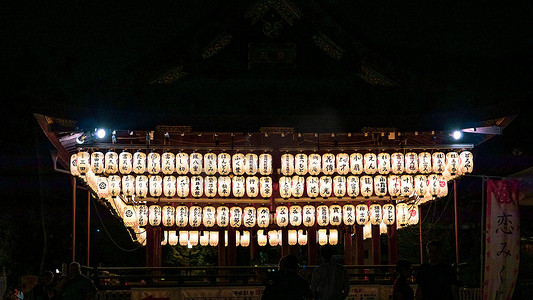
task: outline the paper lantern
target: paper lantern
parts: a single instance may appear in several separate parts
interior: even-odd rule
[[[413,176],[409,175],[403,175],[400,177],[401,185],[401,196],[408,197],[412,195],[413,191]]]
[[[433,172],[439,174],[444,172],[446,168],[446,155],[442,152],[434,152],[432,155],[432,166]]]
[[[406,174],[414,174],[418,172],[419,171],[418,164],[418,155],[414,152],[409,152],[405,154],[404,162],[405,170]]]
[[[279,239],[279,235],[277,231],[278,230],[271,230],[269,231],[268,232],[268,241],[269,245],[273,247],[278,246],[280,241]]]
[[[245,193],[245,178],[242,176],[234,176],[232,179],[232,192],[234,197],[239,198],[243,197]]]
[[[215,197],[217,194],[217,186],[218,188],[217,181],[217,177],[213,176],[206,176],[204,180],[204,193],[206,197],[211,198]]]
[[[110,196],[109,189],[108,179],[107,178],[102,176],[98,176],[97,179],[97,195],[99,199],[105,199],[109,197]]]
[[[190,174],[194,175],[198,175],[202,173],[203,167],[203,157],[202,153],[194,152],[190,154],[189,159],[189,170]]]
[[[281,176],[279,179],[279,189],[280,197],[287,199],[291,197],[292,191],[292,181],[291,177],[285,176]]]
[[[408,220],[408,225],[414,225],[418,224],[419,220],[419,210],[418,205],[412,205],[408,206],[409,219]]]
[[[91,154],[90,159],[90,163],[92,171],[96,174],[100,174],[103,173],[105,164],[104,163],[105,157],[103,153],[98,151],[96,151]]]
[[[297,176],[293,176],[291,180],[291,195],[296,198],[300,198],[303,195],[305,187],[305,178],[302,176],[295,175]]]
[[[356,215],[355,206],[351,204],[347,204],[343,206],[342,211],[342,218],[345,225],[350,226],[355,224]]]
[[[243,175],[244,173],[244,154],[240,153],[235,153],[232,157],[232,164],[233,174],[236,175]]]
[[[162,193],[163,185],[163,181],[161,176],[157,175],[151,175],[149,178],[149,191],[151,196],[154,197],[160,197]]]
[[[131,153],[124,150],[124,151],[119,154],[119,172],[122,174],[129,174],[132,172],[133,166],[132,154]]]
[[[333,226],[337,226],[341,225],[342,221],[342,217],[343,211],[341,206],[336,204],[329,206],[329,224]]]
[[[394,224],[396,215],[395,210],[395,208],[393,204],[388,203],[383,205],[382,210],[383,215],[382,222],[386,225],[390,225]]]
[[[348,154],[344,153],[338,153],[336,156],[336,170],[339,175],[347,175],[350,170],[350,158]]]
[[[190,181],[191,192],[191,196],[195,198],[199,198],[202,197],[204,188],[203,183],[203,177],[201,176],[191,176]]]
[[[284,153],[286,154],[281,155],[281,174],[285,176],[289,176],[293,175],[294,171],[294,157],[293,155],[289,153]]]
[[[449,151],[451,152],[446,153],[446,160],[445,164],[446,164],[445,170],[446,170],[452,175],[453,175],[458,172],[458,170],[460,166],[460,162],[459,155],[458,153],[454,151]]]
[[[187,206],[182,205],[175,207],[175,220],[176,226],[181,227],[185,227],[188,225],[189,217],[189,210]]]
[[[331,175],[336,171],[335,166],[336,157],[335,156],[333,153],[326,153],[322,155],[322,171],[324,175]]]
[[[199,239],[199,232],[197,231],[189,231],[189,238],[188,242],[191,246],[195,246],[198,245]]]
[[[307,174],[308,162],[308,158],[306,154],[302,153],[299,153],[295,155],[295,171],[296,175],[298,175],[302,176]]]
[[[364,162],[364,172],[369,175],[375,174],[377,171],[377,155],[373,153],[365,153],[364,156],[363,160]]]
[[[216,174],[218,169],[217,162],[217,154],[209,152],[204,155],[204,166],[203,168],[206,175],[214,175]]]
[[[148,192],[148,187],[149,181],[147,176],[143,175],[137,175],[135,178],[135,195],[138,197],[143,198],[147,196]]]
[[[379,174],[386,175],[391,171],[391,158],[389,153],[382,152],[377,155],[377,169]]]
[[[440,180],[439,175],[435,174],[430,174],[428,177],[428,193],[433,196],[437,196],[439,194],[440,186]]]
[[[170,198],[174,196],[175,196],[177,187],[176,182],[176,178],[177,177],[169,175],[171,176],[164,176],[163,179],[163,192],[164,196]]]
[[[369,221],[369,215],[368,206],[364,204],[358,204],[356,207],[356,221],[358,225],[364,225],[368,223]]]
[[[374,178],[374,192],[376,196],[381,197],[385,196],[387,193],[387,186],[388,184],[387,177],[386,177],[382,175],[376,175]]]
[[[367,223],[363,228],[363,240],[369,239],[372,238],[372,225],[369,223]]]
[[[202,231],[199,238],[199,244],[202,246],[208,246],[209,244],[209,233],[205,231]]]
[[[307,235],[306,231],[300,229],[299,231],[298,229],[298,244],[303,246],[306,245],[307,245]]]
[[[264,176],[273,174],[272,173],[272,155],[267,153],[264,153],[259,155],[259,173]]]
[[[177,231],[168,231],[168,241],[169,245],[174,246],[178,244],[178,236],[176,232]]]
[[[165,151],[161,156],[161,170],[163,174],[168,175],[174,173],[175,169],[175,163],[176,165],[175,158],[175,154],[171,152],[167,151]]]
[[[258,227],[263,228],[265,228],[269,226],[270,222],[270,211],[268,207],[261,207],[257,208],[257,223]]]
[[[319,175],[322,169],[321,164],[321,157],[319,154],[313,153],[308,155],[308,171],[309,175],[314,176],[315,176]]]
[[[320,177],[319,186],[319,193],[321,197],[326,198],[330,197],[332,194],[332,178],[328,176],[322,176]]]
[[[315,207],[312,205],[305,205],[302,209],[302,222],[304,226],[309,227],[313,226],[315,223]]]
[[[406,225],[407,225],[409,218],[409,211],[408,207],[406,203],[399,203],[396,205],[396,209],[397,215],[396,217],[397,223],[400,227]]]
[[[110,202],[115,210],[117,215],[121,217],[124,215],[124,212],[126,204],[120,198],[116,197],[118,198],[111,199]]]
[[[417,196],[422,197],[427,193],[428,188],[427,185],[427,180],[428,180],[426,175],[416,175],[414,178],[414,191]]]
[[[146,246],[146,238],[147,234],[145,230],[139,233],[136,233],[136,238],[137,242],[143,246]]]
[[[388,229],[387,225],[382,222],[382,224],[381,222],[379,226],[380,230],[380,234],[386,234],[388,233]]]
[[[373,186],[374,188],[373,179],[371,176],[365,175],[360,178],[361,194],[364,197],[368,197],[372,196],[373,192]]]
[[[402,153],[398,152],[391,154],[391,172],[394,174],[402,174],[404,171],[404,156]]]
[[[319,181],[318,177],[312,176],[310,176],[306,178],[306,192],[308,197],[312,198],[316,198],[319,194]]]
[[[217,225],[220,227],[225,227],[229,225],[230,216],[229,213],[229,208],[225,206],[219,206],[217,209],[217,216],[216,214]]]
[[[373,204],[369,206],[369,219],[371,224],[374,225],[379,225],[382,221],[382,209],[380,205],[378,204]]]
[[[72,176],[79,176],[80,174],[78,170],[77,163],[77,152],[76,154],[72,154],[70,158],[70,172]]]
[[[211,206],[212,205],[208,205],[203,208],[202,222],[205,227],[210,228],[208,227],[213,227],[216,223],[216,211],[215,207]]]
[[[244,162],[244,170],[247,175],[254,175],[257,173],[258,169],[258,158],[257,154],[253,153],[248,153],[245,155]]]
[[[189,212],[189,225],[192,227],[197,227],[201,225],[202,217],[202,208],[199,206],[194,205],[190,207]]]
[[[255,176],[250,176],[246,178],[246,182],[245,186],[246,190],[246,195],[250,198],[254,198],[258,196],[259,192],[259,179]]]
[[[276,209],[276,213],[275,217],[276,223],[279,227],[284,227],[288,226],[289,222],[289,211],[287,206],[278,206]]]
[[[250,228],[255,226],[256,224],[257,213],[255,208],[250,206],[243,208],[243,215],[242,217],[244,226]]]
[[[329,208],[325,205],[319,205],[316,209],[316,221],[319,226],[328,226],[329,224]]]
[[[182,246],[187,246],[189,242],[189,232],[187,231],[179,231],[179,244]]]
[[[229,218],[230,226],[233,227],[240,227],[242,224],[242,210],[240,207],[236,206],[230,208],[230,220]]]
[[[268,176],[265,176],[260,178],[260,186],[259,184],[260,193],[261,197],[266,198],[268,198],[272,196],[272,178]]]
[[[148,224],[149,220],[149,210],[148,206],[144,205],[139,205],[135,207],[138,224],[140,226],[145,226]]]
[[[218,246],[219,238],[219,232],[217,231],[210,231],[209,234],[209,245],[212,246]]]
[[[177,174],[182,175],[186,175],[189,171],[189,157],[188,153],[180,152],[175,155],[175,157],[176,165],[175,170]]]
[[[465,150],[461,152],[459,156],[460,160],[460,164],[459,169],[462,173],[466,174],[467,173],[471,173],[473,170],[473,156],[472,152]]]
[[[346,182],[346,177],[342,176],[335,176],[333,179],[333,192],[335,196],[340,198],[345,196],[346,194],[347,187]]]
[[[190,190],[190,181],[189,177],[185,176],[178,176],[176,179],[177,190],[176,191],[176,195],[181,198],[185,198],[188,197]]]
[[[352,198],[358,197],[360,189],[359,183],[360,185],[360,181],[358,176],[353,176],[353,175],[347,177],[347,187],[346,191],[348,196]]]
[[[89,168],[86,174],[81,176],[85,181],[89,187],[92,191],[97,191],[98,188],[97,183],[97,178],[90,168]]]
[[[147,169],[150,174],[156,174],[160,173],[161,169],[161,158],[159,153],[155,152],[152,152],[147,155]]]
[[[152,226],[159,226],[161,223],[161,207],[158,205],[151,205],[149,208],[149,224]]]
[[[116,175],[111,175],[108,177],[109,195],[112,197],[116,197],[120,195],[121,189],[121,180],[120,176]]]
[[[297,205],[292,205],[290,208],[289,218],[290,220],[290,225],[296,227],[300,226],[302,222],[302,207]]]
[[[337,245],[338,243],[338,230],[336,229],[329,229],[329,234],[328,238],[330,246],[331,245]]]
[[[140,151],[138,151],[133,154],[133,163],[132,169],[135,174],[142,174],[146,172],[146,169],[147,157],[145,153]]]
[[[162,222],[163,226],[168,226],[166,227],[173,226],[174,226],[175,218],[175,209],[173,206],[169,205],[165,205],[162,209]]]
[[[218,156],[217,163],[218,169],[218,173],[221,175],[229,175],[231,171],[231,156],[227,153],[219,153]]]
[[[231,178],[228,176],[222,176],[218,177],[218,192],[219,196],[225,198],[225,197],[229,197],[231,193],[231,184],[232,186]]]
[[[292,245],[296,245],[298,242],[298,235],[296,230],[288,230],[288,244],[292,246]]]
[[[124,225],[127,227],[133,227],[135,224],[137,220],[136,221],[136,216],[134,207],[130,205],[126,205],[124,210],[123,219]]]
[[[317,232],[317,240],[319,244],[320,245],[322,246],[327,244],[328,238],[327,234],[327,230],[325,229],[318,229]]]
[[[439,190],[437,196],[438,197],[443,197],[447,196],[448,192],[448,187],[447,182],[442,174],[438,176],[439,186]]]
[[[86,174],[89,171],[90,167],[90,154],[86,151],[81,151],[77,153],[77,163],[78,173],[82,175]]]
[[[169,237],[169,232],[167,231],[163,231],[163,238],[161,240],[161,246],[163,246],[167,245]],[[176,241],[177,243],[177,239],[176,237]]]
[[[259,246],[266,246],[268,239],[267,240],[267,235],[265,235],[263,230],[258,230],[257,233],[257,241]]]
[[[250,243],[250,232],[248,231],[243,231],[240,237],[240,245],[243,247],[248,247]]]
[[[351,154],[350,155],[350,169],[352,174],[357,175],[361,174],[363,172],[364,168],[364,158],[362,154],[360,153],[353,153]]]
[[[114,174],[118,172],[118,155],[116,152],[109,150],[105,155],[105,173],[110,174]]]
[[[424,174],[428,174],[432,172],[433,170],[431,164],[432,157],[430,153],[428,152],[422,152],[418,154],[418,165],[419,173]]]
[[[391,197],[395,197],[400,196],[401,192],[401,183],[400,176],[392,174],[393,175],[389,175],[387,179],[388,183],[388,192]]]

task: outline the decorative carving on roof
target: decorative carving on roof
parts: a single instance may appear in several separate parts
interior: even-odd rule
[[[188,73],[183,71],[183,65],[181,65],[166,72],[162,75],[151,81],[150,84],[170,84],[186,76]]]
[[[253,69],[254,65],[263,64],[292,64],[295,62],[296,50],[296,44],[292,43],[278,44],[252,43],[248,45],[249,54],[248,52],[248,65],[249,69]]]
[[[396,86],[396,83],[387,78],[386,77],[370,67],[366,65],[362,65],[361,69],[361,73],[358,74],[358,78],[359,77],[368,83],[372,85],[389,86]]]
[[[283,21],[287,22],[289,25],[293,25],[295,19],[300,19],[302,14],[298,8],[289,0],[259,0],[246,12],[245,17],[251,19],[251,24],[254,25],[260,20],[263,24],[263,32],[267,37],[273,38],[281,35],[281,31],[283,28]],[[272,10],[278,14],[269,14]]]
[[[316,33],[312,38],[316,45],[325,52],[331,57],[336,60],[340,60],[343,56],[344,52],[344,49],[335,43],[328,37],[325,34],[321,33]]]
[[[216,38],[203,50],[202,54],[202,58],[206,59],[213,56],[214,55],[226,47],[230,42],[232,38],[232,34],[221,34]]]

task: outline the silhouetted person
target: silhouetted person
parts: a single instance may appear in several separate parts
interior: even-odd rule
[[[311,289],[314,299],[321,300],[343,300],[348,296],[349,290],[349,280],[346,268],[340,264],[332,261],[333,253],[333,248],[329,245],[325,245],[320,248],[320,253],[322,257],[323,261],[314,271],[312,275],[311,285]]]
[[[302,277],[298,273],[299,269],[298,258],[294,255],[289,255],[281,258],[279,265],[279,270],[275,272],[271,275],[271,283],[267,285],[261,299],[266,300],[275,299],[273,300],[290,299],[311,299],[312,295],[309,287],[309,283]]]
[[[69,267],[68,276],[58,283],[60,292],[60,300],[75,300],[94,299],[97,292],[97,289],[93,282],[90,278],[86,276],[81,273],[81,268],[80,264],[76,262],[72,262]]]
[[[26,295],[25,299],[32,300],[49,300],[53,299],[53,293],[54,295],[53,287],[54,273],[51,271],[45,271],[40,275],[38,283],[34,286],[32,290]]]
[[[441,243],[435,240],[433,240],[426,245],[426,249],[429,261],[429,262],[422,264],[418,272],[416,279],[418,286],[416,293],[417,300],[451,300],[458,299],[458,283],[455,270],[450,265],[442,262]]]
[[[414,292],[408,282],[408,278],[411,276],[412,272],[411,263],[406,260],[399,260],[396,265],[396,272],[398,276],[395,280],[393,288],[393,296],[392,300],[414,300]]]

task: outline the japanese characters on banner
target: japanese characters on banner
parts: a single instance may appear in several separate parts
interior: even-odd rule
[[[520,227],[518,189],[520,183],[516,180],[507,180],[487,180],[487,187],[485,259],[483,294],[483,300],[502,299],[511,299],[516,285],[520,256],[519,252],[520,248]]]

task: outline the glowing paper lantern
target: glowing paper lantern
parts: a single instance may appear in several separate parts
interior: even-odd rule
[[[458,171],[460,164],[459,154],[458,153],[454,151],[449,151],[451,152],[446,153],[446,168],[445,168],[451,175],[455,175]]]
[[[363,240],[369,239],[372,238],[372,228],[370,223],[367,223],[363,228]]]
[[[167,244],[169,237],[169,232],[167,231],[163,231],[163,237],[161,241],[161,246],[163,246],[167,245]],[[177,243],[177,239],[176,237],[176,241]]]
[[[307,174],[308,162],[308,158],[306,154],[302,153],[298,153],[295,157],[295,171],[296,175],[300,175],[302,176]]]
[[[427,176],[423,175],[416,175],[414,178],[414,193],[419,196],[421,197],[425,195],[427,192]]]
[[[220,227],[225,227],[229,225],[230,216],[229,213],[229,208],[225,206],[219,206],[217,209],[217,216],[216,214],[217,225]]]
[[[203,168],[206,175],[215,175],[218,169],[217,166],[217,155],[214,153],[206,153],[204,156],[204,168]]]
[[[132,154],[124,150],[124,151],[119,154],[119,172],[122,174],[128,174],[132,172],[133,167]]]
[[[131,197],[135,192],[135,177],[131,175],[127,175],[122,177],[122,193],[127,197]]]
[[[82,176],[91,190],[96,191],[97,191],[98,188],[97,183],[97,178],[90,168],[89,168],[84,177],[82,174]]]
[[[203,169],[203,155],[200,153],[194,152],[190,154],[189,159],[189,170],[190,174],[195,175],[200,175]]]
[[[250,232],[248,231],[243,231],[240,237],[240,245],[243,247],[248,247],[250,243]]]
[[[391,170],[393,174],[402,174],[404,171],[404,156],[402,153],[398,152],[391,154]]]
[[[281,197],[285,199],[287,199],[291,197],[292,187],[292,181],[291,177],[285,176],[281,176],[279,179],[279,192]]]
[[[182,175],[186,175],[189,171],[189,157],[188,153],[180,152],[175,155],[176,165],[176,166],[175,170],[177,174]]]
[[[288,226],[289,222],[289,211],[287,206],[278,206],[276,209],[276,216],[275,214],[276,224],[280,227],[284,227]]]
[[[197,227],[201,225],[202,213],[202,208],[199,206],[194,205],[190,207],[189,212],[189,225],[192,227]]]
[[[309,227],[313,226],[315,223],[315,207],[312,205],[305,205],[302,209],[302,222],[304,226]]]
[[[338,230],[336,229],[330,229],[329,232],[329,238],[328,236],[329,244],[332,245],[337,245],[338,243]]]
[[[236,175],[243,175],[244,173],[244,154],[240,153],[237,153],[232,156],[232,164],[233,174]]]
[[[254,198],[258,196],[259,192],[259,179],[255,176],[250,176],[246,178],[246,185],[245,183],[246,191],[246,195],[250,198]]]
[[[332,153],[326,153],[322,155],[322,171],[324,174],[325,175],[332,175],[335,171],[335,162],[336,158],[334,154]]]
[[[178,244],[178,237],[176,231],[168,231],[167,234],[168,244],[172,246],[174,246]]]
[[[361,195],[364,197],[368,197],[372,196],[373,192],[373,179],[371,176],[365,175],[360,178],[361,191]]]
[[[405,166],[405,172],[408,174],[414,174],[418,172],[418,155],[414,152],[409,152],[405,154],[405,162],[404,160]]]
[[[213,176],[206,176],[204,180],[204,193],[206,197],[211,198],[215,197],[217,193],[217,177]]]
[[[293,155],[289,153],[286,153],[281,156],[281,174],[285,176],[289,176],[293,175],[294,171],[294,157]]]
[[[188,197],[190,189],[190,181],[189,177],[185,176],[178,176],[176,179],[177,188],[176,193],[177,196],[181,198],[185,198]]]
[[[350,170],[350,158],[348,154],[344,153],[340,153],[336,155],[336,169],[338,174],[341,175],[347,175]]]
[[[159,226],[161,223],[161,207],[158,205],[151,205],[149,208],[149,224],[153,226]]]
[[[116,175],[110,175],[108,178],[109,191],[109,195],[112,197],[116,197],[120,195],[121,187],[121,180],[120,176]]]
[[[342,218],[345,225],[350,226],[355,224],[356,215],[355,214],[355,206],[351,204],[347,204],[343,206],[342,213]]]
[[[136,174],[142,174],[146,172],[146,169],[147,157],[145,153],[140,151],[138,151],[133,154],[133,172]]]
[[[266,198],[268,198],[272,196],[272,178],[268,176],[265,176],[260,178],[260,183],[259,187],[260,189],[260,193],[261,197]]]
[[[105,172],[108,174],[114,174],[118,172],[118,155],[116,152],[109,150],[105,155]]]
[[[412,205],[408,207],[409,216],[408,225],[414,225],[418,224],[419,220],[419,210],[418,205]]]
[[[140,226],[145,226],[148,224],[149,218],[149,210],[148,206],[144,205],[139,205],[135,207],[138,224]]]
[[[245,193],[245,178],[242,176],[234,176],[232,179],[232,192],[234,197],[239,198],[243,197]]]
[[[393,204],[387,203],[388,204],[384,204],[382,208],[383,216],[383,220],[382,220],[385,225],[390,225],[394,224],[396,215],[395,210],[395,208]]]
[[[347,195],[352,198],[358,197],[360,189],[359,183],[360,185],[360,181],[358,176],[353,176],[353,175],[347,177]]]
[[[268,241],[269,245],[273,247],[278,246],[279,242],[280,242],[279,238],[279,234],[278,234],[277,230],[272,230],[268,231]]]
[[[163,185],[163,181],[161,176],[157,175],[151,175],[149,178],[149,191],[151,196],[154,197],[160,197],[162,193]]]
[[[307,235],[306,231],[300,229],[299,231],[298,229],[298,244],[303,246],[307,244]]]
[[[219,232],[217,231],[210,231],[209,234],[209,245],[212,246],[218,246],[219,238]]]
[[[96,151],[91,154],[90,159],[90,163],[92,171],[96,174],[100,174],[103,173],[104,169],[104,163],[105,157],[103,153],[98,151]]]
[[[313,153],[308,155],[308,171],[309,175],[315,176],[319,175],[322,169],[321,166],[321,157],[319,154]]]
[[[333,192],[335,196],[340,198],[345,196],[346,194],[347,187],[346,182],[346,177],[342,176],[335,176],[333,179]]]
[[[267,235],[265,235],[263,230],[258,230],[257,233],[257,241],[259,246],[266,246],[268,239],[267,240]]]
[[[342,221],[342,217],[343,211],[341,206],[336,204],[329,206],[329,224],[333,226],[337,226],[341,225]]]
[[[242,224],[242,210],[240,207],[236,206],[230,208],[230,220],[229,220],[231,228],[232,227],[240,227]]]
[[[202,197],[203,193],[204,186],[203,185],[203,177],[201,176],[191,176],[190,180],[191,192],[191,196],[195,198],[199,198]]]
[[[164,196],[169,198],[173,197],[176,193],[177,186],[176,183],[176,177],[174,176],[166,176],[164,177],[163,178],[163,192]]]
[[[388,184],[387,177],[386,177],[382,175],[376,175],[374,178],[374,192],[376,196],[381,197],[385,196],[387,193],[387,186]]]
[[[86,174],[89,171],[90,167],[90,154],[86,151],[81,151],[77,153],[77,163],[78,173],[82,175]]]
[[[318,229],[317,232],[317,239],[320,246],[326,245],[328,240],[327,231],[326,229]]]
[[[162,209],[162,222],[163,226],[173,226],[175,221],[175,209],[174,207],[169,205],[165,205]]]
[[[388,230],[387,225],[382,222],[382,224],[381,222],[379,226],[380,230],[380,234],[387,234],[388,232]]]
[[[291,226],[297,227],[301,225],[302,221],[302,207],[297,205],[294,205],[290,207],[290,211],[289,216]]]
[[[400,227],[408,224],[409,216],[409,211],[408,207],[406,203],[398,203],[396,206],[397,215],[396,220],[397,218],[397,223]]]
[[[459,156],[460,160],[460,164],[459,169],[463,174],[470,173],[473,171],[473,156],[472,152],[465,150],[461,152]]]
[[[384,153],[379,153],[377,156],[377,165],[378,173],[383,175],[387,175],[391,170],[391,163],[390,154],[388,153],[382,152]]]
[[[159,153],[156,152],[152,152],[147,155],[147,168],[149,173],[152,174],[158,174],[161,170],[161,158]]]
[[[204,231],[200,234],[199,241],[199,242],[201,246],[205,246],[209,245],[209,233]]]
[[[438,197],[443,197],[447,196],[448,192],[448,187],[447,182],[442,174],[438,176],[439,184],[439,190],[437,196]]]
[[[322,176],[320,177],[319,188],[319,193],[321,197],[326,198],[330,197],[332,194],[332,181],[331,177],[327,176]]]
[[[308,197],[312,198],[316,198],[319,194],[319,181],[318,177],[312,176],[310,176],[306,178],[306,192]]]
[[[350,156],[350,169],[352,174],[357,175],[361,174],[363,172],[364,168],[364,158],[362,154],[360,153],[352,153]]]
[[[70,160],[70,172],[72,176],[79,176],[80,174],[78,170],[77,163],[77,152],[76,154],[72,154]]]
[[[100,199],[104,199],[110,197],[108,180],[107,178],[102,176],[98,176],[97,179],[97,194]]]
[[[288,244],[291,245],[296,245],[298,241],[297,231],[295,230],[288,230]]]
[[[214,226],[216,222],[216,211],[215,207],[211,206],[212,205],[208,205],[203,208],[202,222],[204,226],[208,228]]]
[[[268,207],[261,207],[257,208],[257,223],[258,227],[263,228],[265,228],[269,226],[270,222],[270,211]]]
[[[435,174],[430,174],[428,177],[428,193],[433,196],[437,196],[439,194],[440,186],[440,180],[439,175]]]
[[[218,173],[221,175],[229,175],[229,174],[231,171],[231,156],[227,153],[219,153],[218,156],[218,163],[217,161],[218,169]]]
[[[301,198],[304,192],[304,188],[305,178],[302,176],[295,175],[297,176],[293,176],[291,180],[291,195],[296,198]]]
[[[189,215],[189,210],[187,206],[182,205],[175,207],[175,220],[176,226],[180,227],[184,227],[188,225]]]
[[[231,192],[231,184],[232,186],[231,178],[228,176],[220,176],[218,179],[218,192],[219,196],[224,198],[230,196]]]
[[[390,196],[395,197],[399,196],[401,193],[401,183],[400,176],[392,174],[388,176],[388,191]]]
[[[379,225],[382,221],[382,209],[380,205],[378,204],[373,204],[369,206],[369,213],[370,223],[373,225]]]
[[[259,155],[259,173],[264,176],[273,174],[272,173],[272,155],[267,153],[262,153],[264,154]]]
[[[428,152],[422,152],[418,154],[418,168],[420,173],[423,174],[428,174],[432,172],[433,170],[431,164],[432,157],[430,153]]]
[[[245,155],[244,164],[244,170],[247,175],[254,175],[257,173],[258,169],[258,158],[257,154],[253,153],[248,153]]]
[[[358,225],[364,225],[368,223],[369,221],[369,217],[368,206],[364,204],[358,204],[356,207],[356,221]]]
[[[446,168],[446,155],[442,152],[434,152],[432,155],[432,166],[433,172],[439,174],[444,172]]]
[[[179,244],[182,246],[187,246],[189,241],[189,232],[187,231],[179,231]]]
[[[327,206],[325,205],[319,205],[316,209],[316,221],[319,226],[325,226],[329,225],[329,210]]]
[[[250,228],[255,226],[256,224],[257,213],[255,208],[250,206],[243,208],[243,222],[244,226]]]
[[[364,155],[364,160],[363,158],[364,164],[364,172],[369,175],[375,174],[377,171],[377,155],[373,153],[367,153],[365,154]]]
[[[143,175],[137,175],[135,178],[135,195],[138,197],[143,198],[147,196],[148,192],[148,187],[149,181],[147,176]]]
[[[401,196],[407,197],[412,195],[413,191],[413,176],[409,175],[403,175],[399,178],[401,178]]]
[[[198,245],[199,239],[199,232],[197,231],[189,231],[189,238],[188,242],[191,246],[195,246]]]
[[[133,227],[135,224],[137,220],[136,221],[136,216],[134,207],[130,205],[126,205],[124,210],[123,219],[124,225],[127,227]]]
[[[167,151],[165,151],[161,156],[161,170],[163,174],[168,175],[174,173],[175,169],[175,154],[171,152]]]

